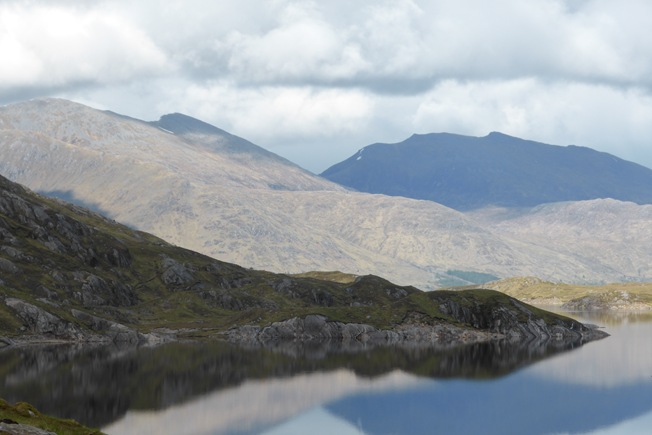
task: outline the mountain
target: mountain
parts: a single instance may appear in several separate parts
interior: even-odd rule
[[[624,282],[629,280],[622,271],[628,270],[635,265],[638,276],[652,276],[652,264],[639,261],[652,255],[652,205],[641,205],[609,199],[594,199],[596,200],[547,204],[525,209],[490,208],[480,209],[466,215],[478,223],[491,228],[496,234],[548,249],[554,249],[560,257],[573,257],[577,255],[579,246],[583,247],[582,254],[590,269],[599,270],[609,264],[614,281]],[[582,277],[580,282],[596,284],[605,282],[590,274]]]
[[[190,329],[195,336],[212,335],[228,330],[230,340],[247,342],[286,339],[296,340],[322,338],[386,343],[406,340],[432,343],[449,342],[487,341],[499,334],[512,338],[549,338],[561,333],[572,341],[598,337],[595,332],[570,319],[530,307],[501,293],[489,290],[424,293],[412,287],[401,287],[374,276],[365,276],[345,284],[306,278],[297,278],[246,269],[168,244],[148,234],[135,231],[79,207],[38,196],[0,176],[0,335],[0,343],[12,345],[13,341],[49,340],[137,342],[161,340],[156,328],[171,330]]]
[[[652,204],[652,170],[609,154],[578,146],[555,146],[521,139],[494,132],[482,138],[441,133],[437,134],[415,135],[400,143],[394,144],[377,143],[363,148],[350,158],[327,169],[321,175],[330,180],[359,191],[435,201],[458,210],[470,210],[490,206],[515,207],[530,207],[545,203],[610,198],[642,204]]]
[[[413,285],[423,289],[483,282],[513,276],[532,276],[568,282],[592,282],[652,279],[648,265],[652,263],[652,255],[642,241],[632,240],[626,250],[642,254],[628,264],[611,262],[624,252],[616,251],[600,260],[593,257],[600,240],[575,238],[571,245],[562,240],[544,244],[499,230],[483,221],[431,201],[353,192],[311,173],[251,143],[198,120],[179,114],[166,115],[153,124],[63,100],[47,99],[14,104],[0,108],[0,173],[38,192],[83,205],[138,230],[149,232],[171,243],[234,264],[281,273],[298,273],[312,271],[337,271],[357,275],[377,275],[402,285]],[[629,230],[618,225],[610,227],[614,240]],[[562,255],[558,245],[566,246]]]

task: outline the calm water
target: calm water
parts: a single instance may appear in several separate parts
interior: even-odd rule
[[[244,349],[218,343],[200,345],[176,343],[154,348],[78,347],[64,346],[0,350],[0,396],[12,402],[20,400],[31,402],[44,412],[76,419],[112,434],[308,434],[494,434],[649,434],[652,423],[652,322],[649,316],[574,315],[576,318],[605,326],[611,337],[581,346],[566,345],[544,346],[532,343],[515,347],[502,343],[469,346],[461,349],[385,348],[367,349],[333,348],[317,345],[298,348],[290,345],[275,349]]]

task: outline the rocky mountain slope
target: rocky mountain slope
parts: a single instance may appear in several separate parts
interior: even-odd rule
[[[490,206],[517,207],[530,207],[545,203],[610,198],[644,204],[652,204],[652,170],[647,168],[589,148],[574,146],[562,147],[524,140],[498,133],[492,133],[484,137],[473,137],[442,133],[438,134],[415,135],[398,144],[375,144],[365,147],[346,160],[333,166],[322,173],[323,177],[360,191],[430,200],[463,211]]]
[[[642,277],[652,277],[652,264],[640,260],[652,257],[652,205],[641,205],[609,199],[598,199],[589,201],[569,202],[542,205],[528,209],[487,208],[466,214],[479,224],[489,226],[497,234],[556,251],[560,257],[574,257],[578,255],[578,247],[582,246],[581,255],[592,270],[610,269],[611,279],[604,280],[593,274],[585,275],[575,282],[594,284],[630,281],[628,270],[636,269],[635,274]],[[560,281],[558,277],[552,281]]]
[[[353,341],[451,343],[483,341],[498,337],[520,339],[566,337],[574,341],[595,338],[595,332],[570,319],[541,311],[495,291],[441,292],[424,293],[412,287],[401,287],[374,276],[361,277],[353,283],[337,283],[250,270],[168,244],[152,236],[132,230],[79,207],[38,196],[0,177],[0,333],[2,344],[11,344],[16,340],[62,339],[72,341],[107,341],[136,343],[161,339],[159,328],[178,330],[188,328],[195,334],[211,334],[228,330],[228,337],[237,342],[325,339]]]
[[[35,100],[0,108],[0,173],[37,191],[82,204],[130,226],[157,235],[167,241],[227,262],[283,273],[297,273],[315,270],[337,270],[358,275],[376,274],[401,284],[428,289],[452,282],[473,282],[475,276],[488,278],[531,275],[568,282],[652,279],[647,267],[652,261],[650,253],[632,259],[631,264],[613,264],[611,257],[594,259],[595,239],[575,240],[561,256],[557,244],[540,245],[537,241],[494,230],[492,226],[434,202],[350,192],[240,138],[192,118],[177,114],[164,116],[158,122],[148,123],[63,100]],[[644,254],[647,249],[635,241],[628,247]],[[619,225],[612,231],[615,239],[623,229]]]

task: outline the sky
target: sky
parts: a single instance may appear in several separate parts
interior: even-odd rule
[[[203,120],[249,140],[317,173],[348,157],[367,144],[400,142],[415,133],[448,132],[482,137],[493,131],[552,144],[586,146],[652,167],[652,2],[648,0],[375,0],[237,0],[86,0],[0,0],[0,105],[41,97],[58,97],[150,121],[166,113],[181,112]]]

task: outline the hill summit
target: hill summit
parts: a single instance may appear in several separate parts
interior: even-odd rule
[[[490,206],[515,207],[530,207],[546,203],[609,198],[643,204],[652,204],[652,170],[632,162],[626,161],[609,154],[578,146],[556,146],[517,138],[495,132],[482,138],[444,133],[415,135],[402,142],[394,144],[377,143],[363,148],[346,160],[331,167],[321,174],[325,178],[359,191],[429,200],[463,211]]]

